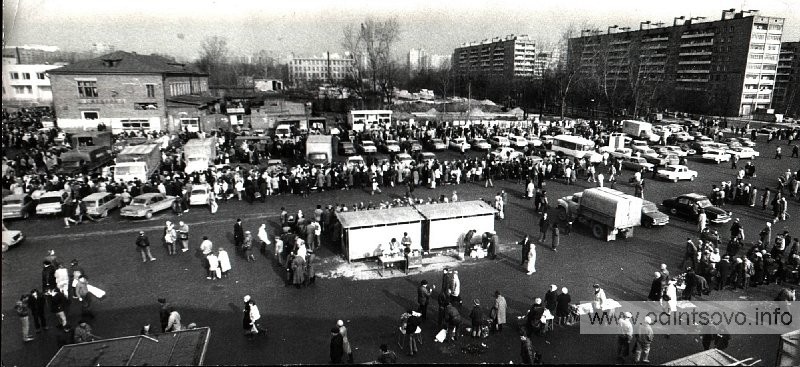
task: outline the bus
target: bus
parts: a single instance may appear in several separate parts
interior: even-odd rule
[[[578,136],[570,135],[558,135],[552,138],[552,146],[551,150],[560,155],[568,156],[578,158],[586,158],[593,163],[598,163],[602,161],[602,155],[594,151],[595,145],[593,141]]]

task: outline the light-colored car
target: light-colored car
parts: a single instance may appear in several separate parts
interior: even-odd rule
[[[528,145],[528,140],[525,138],[521,136],[509,136],[508,140],[509,140],[511,145],[510,146],[516,149],[522,150],[526,148]]]
[[[210,193],[210,189],[208,185],[193,185],[190,193],[189,202],[189,206],[198,205],[207,205]]]
[[[381,146],[380,146],[382,150],[386,153],[399,153],[401,149],[399,144],[397,140],[385,140]]]
[[[414,159],[412,158],[410,154],[404,153],[400,153],[395,156],[396,161],[402,166],[405,167],[412,167],[415,163]]]
[[[6,252],[10,248],[15,246],[22,242],[25,238],[22,232],[18,230],[9,230],[3,224],[2,231],[2,252]]]
[[[633,155],[637,155],[637,154],[642,157],[655,159],[659,157],[659,154],[654,150],[653,149],[646,146],[636,146],[632,148],[633,153],[631,154]]]
[[[511,143],[509,139],[503,136],[493,136],[488,139],[489,144],[493,147],[507,147],[511,146]]]
[[[450,140],[449,144],[449,148],[456,151],[461,152],[465,152],[471,148],[471,145],[467,142],[466,138],[460,137],[458,138],[454,138]]]
[[[659,177],[673,182],[677,182],[679,180],[688,180],[693,181],[698,176],[698,172],[690,169],[684,165],[668,165],[658,170],[657,177]]]
[[[756,146],[756,143],[754,142],[749,138],[740,138],[739,140],[743,146],[752,148]]]
[[[147,193],[135,197],[132,199],[131,204],[121,209],[121,215],[127,217],[137,217],[152,218],[153,214],[170,208],[177,197],[166,195],[159,193]]]
[[[533,136],[529,136],[531,137],[526,138],[528,145],[529,148],[532,149],[540,147],[544,145],[544,142],[540,138]]]
[[[348,166],[352,166],[356,167],[361,166],[365,164],[363,157],[362,157],[358,155],[354,156],[351,156],[347,157],[346,163]]]
[[[738,156],[741,159],[751,159],[757,157],[759,157],[760,153],[752,148],[748,147],[739,147],[731,148],[725,152],[734,156]]]
[[[447,149],[447,145],[440,139],[436,138],[433,138],[426,142],[427,148],[432,151],[442,151]]]
[[[615,157],[619,159],[623,159],[632,156],[632,149],[628,148],[617,148],[617,149],[609,153],[610,156]]]
[[[473,149],[482,151],[486,151],[491,149],[491,144],[488,143],[485,139],[481,138],[474,138],[470,143]]]
[[[64,190],[59,190],[57,191],[50,191],[45,193],[39,197],[39,201],[36,207],[36,214],[39,215],[61,214],[63,206],[70,198],[70,194]]]
[[[694,141],[696,139],[695,138],[686,132],[680,131],[682,132],[677,132],[672,135],[677,141],[682,142]]]
[[[656,149],[657,152],[662,155],[673,154],[679,157],[685,157],[689,155],[690,154],[686,151],[682,150],[680,147],[676,146],[661,146]]]
[[[358,146],[358,150],[363,154],[368,154],[377,153],[377,148],[373,141],[369,140],[363,140]]]
[[[120,207],[122,203],[120,197],[108,192],[100,192],[96,193],[93,193],[83,198],[81,201],[85,203],[88,215],[106,217],[111,209]]]
[[[724,161],[725,163],[731,159],[731,154],[726,153],[726,151],[718,149],[706,149],[702,155],[702,159],[708,161],[713,161],[717,164]]]
[[[522,152],[517,151],[511,147],[498,147],[490,152],[490,153],[494,159],[498,159],[504,161],[516,159],[524,156]]]
[[[30,195],[24,194],[12,194],[2,198],[2,216],[4,219],[13,218],[18,218],[27,219],[31,214],[35,213],[36,202],[32,199]]]
[[[428,152],[420,152],[418,156],[418,161],[421,162],[432,162],[436,160],[436,156],[434,153]]]
[[[630,147],[635,150],[638,148],[636,147],[648,147],[648,143],[647,141],[637,140],[632,140],[630,143]]]
[[[623,159],[622,163],[622,167],[631,170],[635,171],[639,171],[643,169],[647,171],[652,171],[654,166],[654,165],[646,161],[646,159],[641,157],[629,157]]]

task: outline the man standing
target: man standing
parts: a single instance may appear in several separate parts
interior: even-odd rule
[[[167,303],[165,298],[158,298],[158,302],[160,305],[159,316],[160,320],[160,324],[162,332],[166,332],[167,328],[170,310],[171,306]]]
[[[633,315],[629,312],[624,312],[619,320],[620,332],[617,339],[617,363],[624,363],[630,352],[630,344],[633,337],[633,328],[630,319]]]
[[[330,364],[341,364],[344,353],[343,340],[338,327],[332,327],[330,331],[331,335],[330,346]]]
[[[779,145],[776,149],[774,159],[782,159],[781,149],[782,149]]]
[[[44,295],[39,293],[38,289],[33,289],[28,297],[28,301],[27,304],[30,310],[31,315],[33,318],[36,333],[40,333],[40,328],[48,329],[46,322],[45,311],[46,303],[44,297]]]
[[[81,316],[84,317],[95,318],[91,310],[91,295],[88,289],[88,278],[84,275],[80,275],[76,287],[76,295],[78,300],[81,304],[82,311]]]
[[[235,222],[233,232],[235,245],[238,250],[241,250],[242,246],[244,242],[244,232],[241,219],[237,219],[236,224]]]
[[[651,325],[653,319],[649,316],[645,316],[644,323],[639,325],[636,336],[636,340],[634,350],[634,362],[638,364],[640,363],[649,364],[649,357],[650,347],[653,340],[653,331]]]
[[[138,249],[142,256],[143,262],[147,262],[148,257],[150,261],[154,261],[157,259],[152,256],[150,249],[150,242],[147,236],[145,235],[144,231],[140,231],[138,236],[136,240],[136,245]]]
[[[547,212],[544,212],[539,222],[540,236],[539,241],[543,243],[545,241],[548,229],[549,229],[550,223]]]
[[[180,242],[181,240],[182,247],[181,251],[183,252],[187,252],[189,248],[189,226],[182,221],[179,221],[178,235]]]
[[[419,307],[419,311],[421,315],[421,320],[427,320],[427,310],[432,291],[432,289],[428,288],[428,284],[427,280],[422,280],[420,285],[417,290],[418,301]],[[435,288],[435,286],[432,287]]]
[[[44,293],[49,297],[51,312],[55,314],[59,320],[59,326],[63,328],[67,325],[67,321],[65,312],[68,300],[64,294],[55,290],[56,289],[50,289]]]
[[[524,264],[527,259],[529,250],[530,250],[530,242],[529,237],[527,234],[520,242],[521,247],[522,251],[520,265],[524,265]]]
[[[651,283],[651,288],[648,295],[648,301],[661,301],[663,291],[661,273],[659,272],[654,273],[655,277]]]
[[[450,303],[451,289],[442,289],[439,294],[437,301],[438,305],[438,324],[439,328],[443,327],[445,322],[446,316],[447,307]]]
[[[551,227],[552,234],[551,237],[551,247],[552,251],[557,252],[557,248],[560,242],[560,232],[559,227],[556,222]]]
[[[698,248],[697,247],[690,238],[687,238],[685,251],[684,258],[681,264],[681,268],[685,268],[687,260],[689,262],[691,267],[695,268],[697,257]]]
[[[502,332],[502,326],[506,323],[507,303],[505,298],[501,294],[499,290],[496,290],[494,296],[495,294],[495,302],[491,312],[493,317],[495,328],[498,332]]]

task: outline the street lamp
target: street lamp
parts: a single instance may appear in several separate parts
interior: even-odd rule
[[[642,21],[644,22],[640,22],[640,30],[642,30],[644,25],[646,24],[649,25],[651,24],[651,21]]]
[[[684,20],[685,18],[685,16],[681,16],[679,17],[675,17],[673,21],[673,26],[676,26],[677,24],[677,22],[680,18],[680,20]]]

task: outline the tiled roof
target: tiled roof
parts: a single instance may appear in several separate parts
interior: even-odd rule
[[[185,64],[177,63],[164,57],[155,55],[141,55],[134,53],[122,51],[115,51],[115,52],[91,59],[79,61],[61,68],[50,70],[49,74],[187,74],[206,75],[189,64]]]

